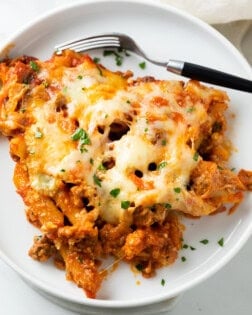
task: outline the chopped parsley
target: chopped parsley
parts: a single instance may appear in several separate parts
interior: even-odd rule
[[[79,80],[83,79],[83,76],[82,75],[78,75],[77,77]]]
[[[85,145],[87,145],[91,144],[91,143],[90,139],[86,131],[82,128],[79,128],[72,134],[71,139],[74,141],[80,141],[80,149],[81,153],[86,152],[87,152],[87,148],[86,150]]]
[[[146,67],[146,62],[141,62],[140,64],[139,62],[139,67],[144,70]]]
[[[65,172],[66,170],[65,169],[61,169],[60,172]]]
[[[126,102],[127,104],[131,104],[130,100],[127,100]]]
[[[161,141],[161,145],[164,146],[165,146],[167,142],[166,139],[164,139]]]
[[[98,178],[96,174],[93,175],[93,180],[96,185],[100,187],[103,186],[101,184],[101,180]]]
[[[205,245],[209,243],[209,240],[208,239],[204,239],[199,242]]]
[[[174,190],[175,193],[180,193],[181,192],[181,188],[179,187],[175,187]]]
[[[193,158],[193,160],[197,162],[199,157],[199,153],[197,152],[195,152]]]
[[[230,169],[232,172],[233,172],[237,169],[234,167]]]
[[[192,251],[196,250],[196,248],[192,246],[190,246],[190,248]]]
[[[121,208],[124,209],[128,209],[130,205],[130,201],[126,200],[122,200],[124,201],[121,201]]]
[[[148,130],[147,126],[144,130],[144,132],[147,132]]]
[[[38,139],[43,137],[43,134],[39,128],[37,128],[34,135],[36,139],[37,138]]]
[[[140,263],[139,263],[135,266],[138,271],[142,271],[143,269],[143,265]]]
[[[161,285],[164,286],[165,284],[165,280],[163,278],[161,281]]]
[[[186,244],[185,243],[182,247],[183,249],[187,249],[189,246]]]
[[[112,189],[110,192],[110,195],[115,198],[120,194],[120,188],[114,188],[116,189]]]
[[[114,55],[116,64],[117,66],[121,66],[123,62],[123,56],[116,52],[117,51],[109,50],[104,50],[103,55],[104,57]],[[121,52],[120,50],[119,52]]]
[[[159,170],[167,166],[167,162],[165,161],[164,161],[160,163],[157,167],[158,171]]]
[[[166,209],[171,209],[172,207],[170,203],[165,203],[164,206]]]
[[[218,242],[218,243],[222,248],[224,245],[224,238],[222,237]]]
[[[96,66],[98,71],[99,71],[100,76],[103,76],[103,74],[101,69],[98,65]]]
[[[181,259],[182,262],[185,262],[186,261],[186,257],[184,256],[182,256]]]
[[[92,159],[91,157],[89,161],[92,166],[94,163],[93,157]]]
[[[102,163],[98,166],[98,170],[106,170],[106,168]]]
[[[38,72],[40,69],[38,65],[35,61],[30,61],[29,66],[30,64],[31,69],[36,72]]]
[[[187,109],[187,113],[192,113],[195,109],[195,107],[190,107]]]
[[[100,58],[96,57],[94,57],[93,60],[93,62],[97,64],[98,63],[100,62]]]

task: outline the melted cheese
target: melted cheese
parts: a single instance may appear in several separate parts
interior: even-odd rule
[[[41,100],[35,89],[31,105],[33,121],[25,130],[25,139],[28,155],[26,160],[32,187],[39,192],[53,196],[60,187],[61,182],[70,183],[82,183],[91,189],[95,196],[89,196],[95,207],[100,209],[100,214],[105,221],[117,223],[129,207],[132,212],[138,206],[151,206],[156,203],[169,203],[175,210],[185,205],[184,196],[188,195],[186,188],[189,182],[190,175],[200,159],[196,154],[195,143],[200,134],[200,126],[210,120],[203,100],[198,97],[195,101],[179,82],[141,81],[131,85],[120,73],[113,73],[99,67],[88,59],[73,67],[65,66],[59,71],[61,65],[57,63],[54,73],[47,63],[40,63],[41,71],[39,75],[41,80],[51,82],[51,86],[44,88],[49,97]],[[113,124],[126,126],[125,130],[115,139],[110,135]],[[88,139],[83,144],[83,138],[72,139],[76,130],[82,130]],[[108,158],[114,162],[107,170],[100,166]],[[56,109],[59,96],[64,100],[62,108]],[[116,196],[111,193],[115,188],[118,192]],[[205,99],[210,98],[204,89]]]

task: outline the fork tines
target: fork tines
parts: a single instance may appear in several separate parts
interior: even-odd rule
[[[64,50],[67,49],[71,49],[77,52],[81,52],[82,51],[101,48],[105,47],[110,48],[116,47],[120,47],[120,41],[118,37],[117,36],[109,35],[102,35],[104,36],[98,35],[100,36],[94,36],[83,39],[74,40],[63,43],[55,46],[56,53],[59,54]]]

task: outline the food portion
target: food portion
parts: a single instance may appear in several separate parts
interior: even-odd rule
[[[224,114],[228,106],[228,97],[224,92],[204,86],[197,82],[163,81],[148,77],[133,79],[132,72],[112,72],[95,62],[88,56],[65,50],[62,55],[53,55],[50,60],[44,61],[25,56],[15,59],[3,61],[0,65],[0,132],[9,138],[11,155],[15,162],[14,183],[25,204],[27,219],[40,229],[42,235],[34,237],[34,243],[28,254],[33,258],[42,262],[52,257],[58,267],[66,270],[67,279],[74,281],[91,298],[95,297],[106,274],[102,268],[101,259],[111,255],[130,264],[140,270],[144,277],[153,277],[156,269],[174,263],[180,250],[184,227],[178,218],[182,213],[196,218],[224,210],[225,204],[235,207],[243,200],[243,191],[251,189],[251,173],[243,170],[237,175],[228,168],[227,164],[232,146],[225,136],[226,122]]]

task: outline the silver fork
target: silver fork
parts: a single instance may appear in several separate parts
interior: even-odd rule
[[[170,60],[167,62],[161,62],[150,58],[145,53],[136,43],[132,38],[124,34],[118,33],[113,33],[109,34],[103,34],[66,42],[55,46],[56,54],[61,54],[64,49],[71,49],[77,52],[81,52],[89,50],[105,48],[121,48],[125,50],[131,51],[141,56],[150,62],[159,66],[163,66],[169,71],[186,77],[204,82],[252,93],[252,81],[214,69],[191,63],[178,60]]]

